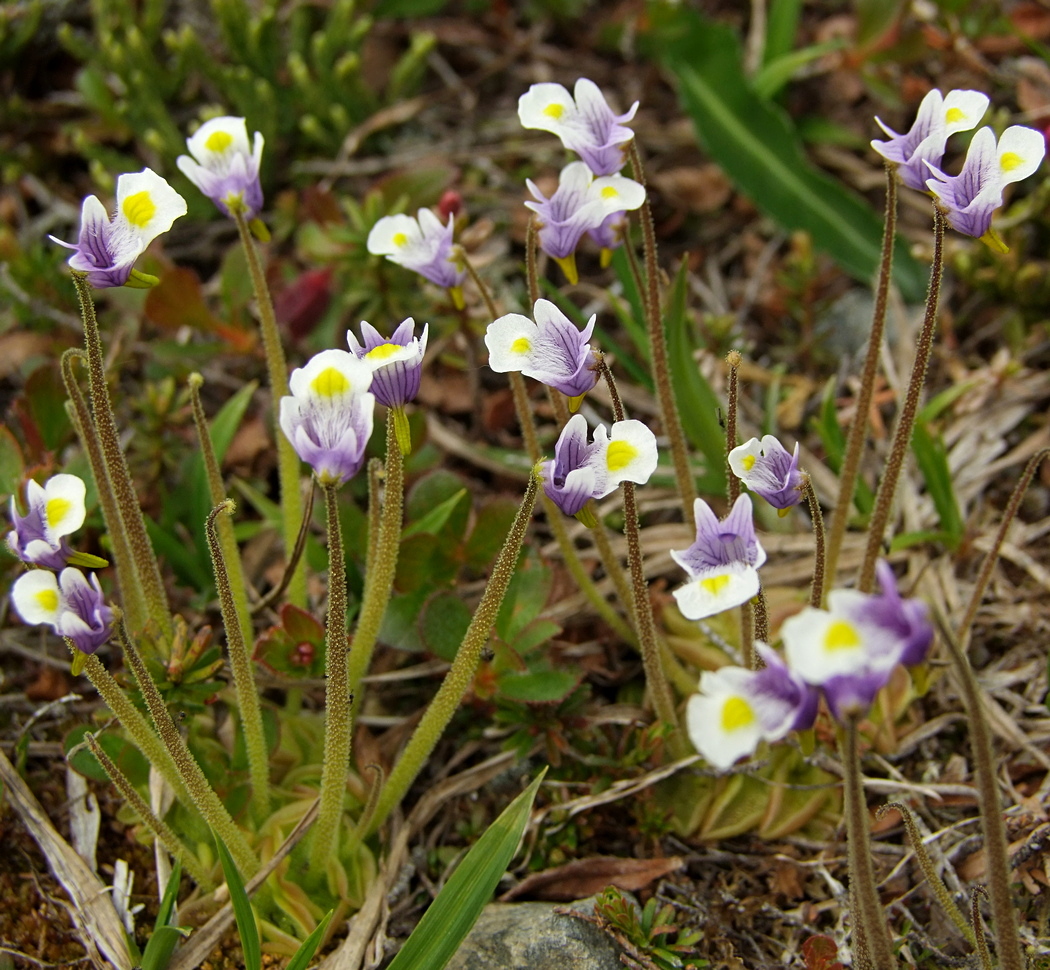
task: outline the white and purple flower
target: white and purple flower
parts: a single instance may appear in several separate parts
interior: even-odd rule
[[[695,748],[713,767],[725,770],[741,757],[752,754],[760,741],[776,742],[794,730],[807,730],[815,720],[819,697],[818,692],[789,669],[774,650],[759,641],[755,645],[765,664],[764,668],[754,671],[731,665],[701,675],[699,693],[689,699],[686,709],[687,732]]]
[[[618,174],[596,178],[584,162],[573,162],[560,172],[558,188],[548,200],[530,179],[526,183],[535,200],[524,204],[537,214],[539,222],[538,238],[540,247],[560,265],[571,283],[579,282],[574,256],[581,237],[587,232],[600,229],[608,217],[638,208],[645,202],[645,187]]]
[[[384,337],[369,323],[361,321],[361,342],[348,329],[347,338],[351,354],[368,365],[372,371],[371,391],[379,403],[389,408],[401,407],[414,399],[419,390],[423,360],[428,338],[428,324],[424,324],[420,338],[414,336],[415,320],[411,317],[404,320],[389,338]]]
[[[690,582],[672,592],[684,617],[695,620],[703,619],[744,603],[759,592],[760,583],[757,571],[765,561],[766,555],[755,533],[751,500],[745,493],[739,497],[725,519],[719,520],[708,504],[701,499],[695,499],[694,506],[697,538],[687,550],[671,552],[671,557],[690,575]]]
[[[97,195],[88,196],[83,202],[78,243],[70,244],[49,235],[52,241],[75,252],[67,261],[71,269],[84,275],[90,285],[98,289],[126,285],[133,277],[134,263],[155,237],[170,228],[175,219],[187,212],[186,201],[162,178],[147,167],[142,172],[122,174],[117,178],[116,195],[116,213],[112,219]],[[155,278],[135,272],[135,283],[148,286],[157,282]]]
[[[450,213],[447,224],[443,224],[430,209],[420,208],[416,218],[402,214],[384,217],[378,220],[370,231],[366,244],[369,253],[382,256],[417,273],[436,285],[448,289],[457,308],[463,308],[463,298],[460,288],[467,271],[458,266],[452,253],[454,226],[454,215]]]
[[[80,528],[84,523],[86,486],[83,480],[72,474],[59,474],[52,477],[42,486],[33,480],[28,481],[26,487],[26,515],[19,515],[14,496],[11,501],[11,515],[13,530],[7,536],[7,543],[11,552],[24,562],[58,571],[66,566],[73,553],[65,537]]]
[[[576,83],[573,97],[561,83],[536,83],[519,98],[518,115],[523,128],[546,130],[558,136],[566,148],[577,153],[596,176],[616,174],[624,165],[627,146],[635,132],[623,125],[633,118],[638,107],[638,101],[623,115],[613,114],[597,84],[581,77]]]
[[[1038,168],[1045,154],[1045,139],[1041,132],[1022,126],[1010,126],[997,142],[992,128],[982,128],[973,137],[961,173],[956,176],[948,176],[932,164],[927,167],[934,177],[926,179],[925,185],[935,197],[948,222],[957,231],[980,239],[990,231],[993,211],[1001,205],[1004,185],[1026,178]]]
[[[347,352],[333,349],[316,354],[303,368],[295,368],[289,380],[290,395],[280,399],[279,426],[301,459],[311,465],[321,485],[340,485],[354,475],[363,463],[366,445],[372,432],[375,397],[369,390],[372,379],[372,367]]]
[[[865,594],[855,590],[834,590],[829,594],[827,610],[808,607],[783,623],[782,632],[787,659],[793,669],[808,683],[822,688],[832,714],[838,719],[861,714],[870,706],[879,690],[888,683],[892,671],[899,664],[913,665],[923,660],[932,641],[932,630],[922,601],[901,599],[891,568],[884,562],[877,567],[882,594]]]
[[[78,650],[85,654],[92,654],[110,638],[113,621],[112,609],[106,605],[96,576],[92,574],[90,582],[78,568],[65,567],[57,578],[54,573],[43,569],[32,570],[19,577],[12,586],[11,597],[13,605],[24,622],[32,624],[47,623],[60,635],[69,639]]]
[[[623,481],[645,484],[656,468],[658,458],[656,438],[652,431],[638,420],[626,420],[613,423],[609,434],[601,424],[594,429],[594,442],[588,442],[587,421],[582,415],[576,414],[569,419],[555,446],[555,459],[542,462],[540,466],[544,492],[566,515],[582,515],[589,500],[606,497]]]
[[[728,462],[732,471],[749,489],[762,497],[782,513],[801,502],[802,474],[799,469],[799,446],[797,442],[793,453],[789,453],[773,435],[766,435],[760,440],[756,437],[729,451]]]
[[[489,367],[496,372],[520,372],[560,391],[570,398],[570,409],[574,411],[585,393],[593,388],[598,379],[597,360],[589,342],[597,316],[592,316],[582,333],[551,301],[540,299],[534,305],[534,320],[517,313],[506,314],[488,325],[484,340],[489,353]]]
[[[245,118],[226,116],[212,119],[201,125],[187,141],[188,154],[177,157],[176,164],[186,177],[226,215],[232,218],[239,211],[249,220],[257,217],[264,203],[259,173],[264,142],[261,132],[255,132],[253,142],[249,145]]]
[[[876,121],[890,140],[872,140],[872,147],[895,166],[897,174],[903,184],[918,191],[926,191],[929,174],[927,164],[937,167],[941,164],[948,137],[955,132],[971,130],[977,125],[987,109],[989,98],[982,93],[971,90],[953,90],[943,97],[939,89],[931,89],[921,103],[911,129],[906,134],[899,134],[888,127],[877,116]]]

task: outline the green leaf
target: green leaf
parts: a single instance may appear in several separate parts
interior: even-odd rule
[[[473,926],[515,853],[528,821],[533,801],[546,768],[537,779],[502,812],[471,849],[447,882],[389,966],[387,970],[442,970]]]
[[[428,649],[442,659],[450,661],[454,660],[472,619],[471,609],[453,592],[442,592],[433,597],[427,604],[420,618],[419,625],[421,638]]]
[[[720,401],[697,367],[693,356],[694,346],[690,317],[687,310],[688,278],[686,261],[683,259],[669,298],[666,313],[667,353],[682,427],[691,445],[703,454],[707,468],[702,491],[717,494],[725,491],[725,436],[719,420]]]
[[[931,432],[928,426],[917,422],[913,430],[912,449],[939,517],[939,524],[946,537],[946,543],[952,551],[957,548],[964,534],[964,524],[954,492],[946,448],[942,436]]]
[[[763,67],[792,51],[794,47],[802,8],[802,0],[773,0],[769,7],[763,58]]]
[[[767,100],[772,99],[804,66],[828,53],[844,48],[846,42],[842,39],[834,39],[822,43],[813,45],[794,51],[790,51],[768,62],[757,72],[752,80],[753,91],[760,97]]]
[[[141,970],[164,970],[170,961],[175,946],[187,932],[171,924],[171,918],[173,914],[181,877],[181,864],[177,859],[168,880],[158,913],[153,932],[142,955]]]
[[[495,497],[482,506],[478,512],[464,548],[464,562],[468,569],[478,572],[486,571],[498,554],[512,525],[518,506],[517,501],[508,497]]]
[[[551,582],[550,570],[537,556],[526,554],[520,561],[509,585],[495,622],[496,634],[507,643],[511,643],[522,630],[542,611],[550,594]]]
[[[524,673],[507,672],[496,679],[500,695],[507,699],[529,703],[551,703],[563,700],[579,683],[582,676],[563,670],[549,670]]]
[[[96,734],[96,739],[107,756],[134,786],[147,784],[150,763],[134,744],[114,732],[103,731]],[[68,760],[73,769],[87,778],[106,783],[109,778],[91,750],[85,746],[76,751]],[[91,733],[91,728],[86,725],[78,725],[70,730],[63,739],[63,748],[67,754],[83,742],[86,734]]]
[[[242,946],[245,970],[261,970],[261,955],[259,934],[253,910],[237,867],[225,843],[217,837],[215,841],[228,889]]]
[[[462,488],[428,512],[421,518],[405,527],[401,538],[406,539],[418,534],[438,535],[449,522],[460,503],[468,494],[466,488]]]
[[[305,970],[322,939],[334,912],[329,910],[314,930],[300,946],[286,966],[284,970]]]
[[[155,928],[143,953],[140,966],[141,970],[164,970],[169,964],[176,945],[184,938],[189,935],[189,931],[172,925],[166,925]]]
[[[0,497],[4,498],[17,492],[21,483],[24,473],[24,461],[20,445],[10,430],[5,426],[0,426]]]
[[[809,231],[816,246],[831,256],[846,271],[864,283],[870,283],[877,271],[881,252],[882,221],[865,202],[813,166],[806,157],[789,116],[774,105],[764,102],[753,90],[743,72],[739,40],[732,28],[706,19],[684,6],[653,5],[649,50],[676,78],[680,99],[695,123],[698,138],[742,193],[746,194],[762,211],[787,229]],[[919,303],[925,293],[926,275],[904,246],[899,246],[894,260],[894,277],[906,300]]]

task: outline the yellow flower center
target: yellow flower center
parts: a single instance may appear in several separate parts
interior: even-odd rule
[[[44,589],[35,594],[37,601],[41,608],[50,613],[54,612],[58,609],[59,601],[59,597],[57,591],[53,589]]]
[[[57,497],[49,500],[46,504],[45,509],[45,513],[48,525],[53,528],[57,524],[66,516],[71,508],[72,504],[67,498]]]
[[[639,454],[638,449],[628,442],[620,440],[610,442],[607,452],[606,460],[609,471],[614,472],[621,470],[629,465]]]
[[[755,715],[752,707],[745,699],[738,696],[727,699],[722,708],[721,725],[724,732],[731,732],[744,728],[755,722]]]
[[[604,199],[617,198],[619,194],[616,188],[612,186],[606,186],[601,190],[601,194]]]
[[[830,652],[854,649],[861,645],[861,638],[855,628],[849,623],[843,620],[835,620],[828,628],[824,638],[824,649]]]
[[[406,234],[399,232],[394,234],[392,241],[395,246],[402,247],[408,242],[408,238]]]
[[[311,389],[321,397],[332,397],[343,394],[350,389],[350,383],[346,376],[334,367],[328,367],[317,375],[311,383]]]
[[[233,136],[225,131],[218,130],[209,135],[205,142],[205,148],[209,151],[216,153],[220,153],[224,152],[229,148],[233,141]]]
[[[128,222],[139,228],[144,228],[153,218],[157,210],[148,190],[144,190],[124,198],[122,207],[124,216]]]
[[[945,112],[945,119],[948,124],[956,123],[965,120],[965,113],[959,107],[952,107]]]
[[[746,454],[741,458],[741,463],[745,471],[751,471],[756,462],[757,455]]]
[[[1000,158],[1000,164],[1002,171],[1009,172],[1015,169],[1023,163],[1024,159],[1016,153],[1012,152],[1004,152]]]
[[[385,359],[395,354],[398,350],[402,349],[400,345],[388,342],[377,346],[365,354],[365,358],[378,359]]]
[[[547,116],[555,120],[559,120],[562,116],[564,112],[564,106],[557,103],[552,103],[545,107],[542,113]]]
[[[698,581],[703,589],[711,594],[716,596],[720,594],[730,582],[730,577],[727,573],[704,578]]]
[[[528,353],[531,349],[531,342],[525,337],[518,337],[512,344],[510,349],[513,353],[522,354]]]

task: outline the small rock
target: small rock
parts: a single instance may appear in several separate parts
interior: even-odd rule
[[[622,970],[619,947],[610,936],[588,921],[556,912],[568,908],[593,913],[593,899],[567,907],[549,903],[535,902],[502,904],[494,903],[486,907],[472,930],[448,965],[448,970],[617,970]]]

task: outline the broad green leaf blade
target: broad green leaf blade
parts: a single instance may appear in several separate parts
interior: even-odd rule
[[[856,279],[869,284],[874,278],[880,261],[882,222],[865,202],[812,165],[805,156],[790,118],[780,109],[757,96],[743,73],[739,40],[731,28],[708,20],[683,6],[650,5],[654,27],[647,39],[652,56],[670,70],[677,82],[680,99],[694,122],[700,141],[735,183],[761,210],[787,229],[809,231],[816,245]],[[903,245],[896,248],[893,276],[906,300],[913,303],[923,300],[927,276]]]
[[[334,912],[329,910],[315,929],[304,941],[286,966],[285,970],[305,970],[322,939]]]
[[[442,970],[473,926],[515,853],[528,821],[533,801],[546,769],[505,809],[471,849],[447,882],[390,965],[387,970]]]
[[[697,367],[693,357],[694,345],[690,328],[690,319],[686,309],[688,286],[686,263],[683,259],[668,301],[665,324],[668,355],[673,386],[682,427],[691,445],[703,454],[707,468],[702,491],[717,494],[725,491],[725,437],[719,419],[720,401]]]
[[[241,877],[229,850],[221,839],[216,838],[216,845],[229,892],[242,947],[245,965],[245,970],[261,970],[261,955],[259,934],[254,914]]]

